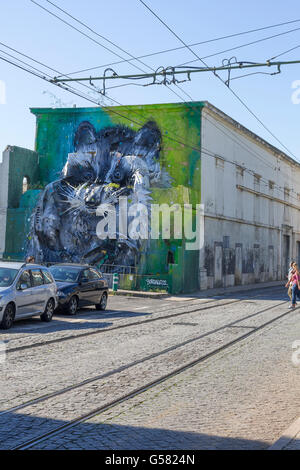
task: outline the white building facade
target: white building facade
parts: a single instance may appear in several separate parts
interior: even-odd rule
[[[300,263],[300,164],[250,131],[207,102],[202,110],[201,201],[204,206],[204,245],[200,254],[200,288],[226,287],[235,285],[286,279],[288,264],[292,259]]]

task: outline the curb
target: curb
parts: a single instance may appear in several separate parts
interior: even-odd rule
[[[174,297],[184,300],[191,300],[193,299],[220,296],[228,294],[241,293],[247,292],[253,290],[262,290],[268,288],[283,286],[283,280],[265,283],[261,283],[246,285],[234,286],[226,288],[214,289],[209,289],[192,293],[186,294],[171,294],[167,292],[153,292],[122,290],[112,291],[112,289],[109,289],[109,295],[119,295],[136,297],[149,298],[163,298],[172,297],[174,300]]]
[[[281,437],[272,444],[268,449],[269,450],[284,450],[294,439],[300,432],[300,418],[299,418],[293,422],[284,432]],[[300,442],[299,444],[299,451],[300,449]]]
[[[169,293],[146,292],[138,291],[131,291],[121,290],[115,291],[109,290],[109,295],[112,296],[127,296],[145,298],[163,298],[170,297]]]

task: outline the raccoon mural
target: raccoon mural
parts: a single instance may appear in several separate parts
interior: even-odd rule
[[[97,208],[102,204],[112,204],[119,215],[119,197],[127,197],[127,209],[129,213],[131,204],[141,203],[149,207],[151,200],[151,187],[169,187],[171,179],[160,163],[161,133],[155,122],[150,121],[137,131],[124,126],[117,126],[105,128],[97,132],[91,123],[85,121],[80,124],[75,134],[74,143],[74,153],[70,154],[58,180],[48,184],[41,194],[32,216],[27,248],[27,256],[32,255],[37,262],[84,262],[92,264],[100,263],[127,266],[137,265],[142,251],[146,250],[148,241],[138,239],[124,238],[117,227],[115,239],[100,239],[95,230],[101,217],[97,216]],[[150,223],[146,229],[150,231]],[[132,216],[127,221],[131,222]]]

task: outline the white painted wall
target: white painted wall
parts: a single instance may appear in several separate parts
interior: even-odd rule
[[[252,264],[252,272],[243,272],[241,283],[247,283],[280,279],[285,276],[285,263],[283,257],[283,235],[290,236],[290,249],[289,258],[298,259],[297,244],[300,240],[300,165],[261,141],[258,137],[246,130],[214,108],[205,107],[202,112],[201,201],[205,207],[205,252],[201,258],[200,272],[203,279],[203,269],[208,267],[207,278],[208,287],[233,285],[237,280],[240,261],[232,260],[233,253],[239,259],[241,249],[235,245],[242,244],[242,255],[244,267],[248,256],[248,268]],[[231,268],[227,274],[223,272],[223,278],[220,283],[220,272],[214,272],[214,266],[219,266],[219,260],[210,258],[216,254],[220,257],[220,251],[223,257],[223,262],[237,264],[233,273]],[[298,207],[297,209],[287,204],[279,203],[278,199]],[[247,190],[238,189],[237,185],[247,188]],[[221,251],[219,243],[224,243]],[[263,196],[271,196],[272,200]]]

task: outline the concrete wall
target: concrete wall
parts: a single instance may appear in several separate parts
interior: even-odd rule
[[[202,113],[202,202],[205,207],[205,244],[200,260],[202,288],[209,288],[284,279],[286,275],[288,263],[292,258],[299,260],[300,225],[300,165],[295,162],[217,110],[207,106]],[[207,155],[206,150],[213,155]]]
[[[27,191],[28,194],[23,194],[23,177],[28,177],[29,186],[34,187],[39,185],[39,157],[36,152],[16,146],[8,146],[3,153],[2,163],[0,165],[0,255],[12,258],[23,258],[23,254],[25,238],[25,234],[28,229],[31,212],[32,208],[27,203],[28,197],[33,191]],[[31,195],[30,201],[37,199]]]

